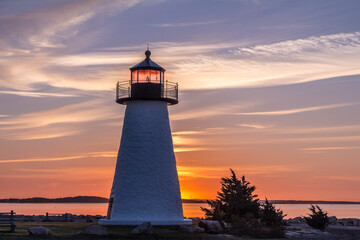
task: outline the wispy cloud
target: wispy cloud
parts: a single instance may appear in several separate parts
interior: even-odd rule
[[[299,150],[308,151],[320,151],[337,150],[347,150],[360,149],[360,146],[342,146],[340,147],[320,147],[306,148],[302,148]]]
[[[0,160],[0,163],[13,163],[32,162],[45,162],[60,161],[64,161],[80,159],[87,158],[98,158],[102,157],[107,158],[112,158],[116,157],[116,152],[106,151],[104,152],[93,152],[72,156],[52,157],[31,158],[9,159],[6,159]]]
[[[256,45],[252,47],[242,47],[231,49],[225,47],[205,53],[205,52],[198,56],[191,55],[188,59],[181,62],[174,63],[177,69],[182,70],[176,75],[180,78],[186,80],[186,87],[199,88],[213,88],[237,86],[264,86],[288,84],[312,81],[320,79],[342,76],[359,74],[360,72],[356,63],[360,60],[360,32],[342,33],[330,35],[316,36],[302,39],[282,41],[277,43],[264,45]],[[251,45],[251,43],[236,43],[239,45]],[[196,83],[191,79],[197,79]],[[189,75],[191,78],[188,82]],[[226,50],[229,54],[225,54]]]
[[[356,103],[352,103],[336,104],[321,106],[310,107],[304,108],[291,109],[274,111],[255,112],[241,113],[236,113],[234,114],[241,115],[284,115],[295,114],[305,112],[322,110],[326,109],[330,109],[342,107],[350,106],[358,104],[357,101]]]
[[[196,109],[185,110],[181,112],[172,114],[171,117],[172,120],[184,120],[189,119],[202,118],[227,114],[231,114],[235,111],[240,111],[240,109],[248,108],[257,105],[257,103],[253,102],[243,102],[240,106],[238,102],[234,102],[234,104],[229,103],[227,104],[221,104],[210,106],[208,108],[208,106]]]
[[[360,181],[360,176],[325,176],[324,178],[332,179],[335,180],[339,180],[354,181]]]
[[[217,166],[213,167],[186,166],[181,165],[177,167],[180,178],[214,178],[219,179],[228,174],[229,168],[225,167],[221,167]],[[247,165],[243,165],[239,166],[235,166],[231,168],[235,170],[235,171],[244,174],[256,175],[259,174],[271,174],[283,172],[296,172],[303,169],[299,168],[295,168],[291,166],[281,165],[265,165],[261,166]]]
[[[25,114],[7,119],[0,122],[0,129],[5,130],[20,129],[33,128],[47,126],[52,124],[69,123],[76,123],[96,121],[110,119],[118,117],[112,111],[111,107],[103,107],[103,100],[93,100],[91,101],[68,105],[58,108],[31,113]],[[90,105],[93,108],[89,108]]]
[[[112,158],[117,156],[117,152],[113,151],[105,151],[101,152],[93,152],[89,154],[93,157],[103,157]]]
[[[66,40],[77,35],[79,25],[84,23],[98,14],[107,11],[107,12],[120,11],[127,9],[140,2],[140,0],[120,1],[113,1],[105,2],[98,0],[77,0],[79,1],[61,2],[53,4],[44,4],[40,7],[31,9],[29,11],[18,14],[7,16],[1,19],[0,32],[4,37],[2,43],[6,43],[12,45],[10,40],[14,40],[12,36],[23,37],[20,39],[16,39],[13,43],[18,43],[21,39],[23,46],[26,42],[27,47],[44,48],[54,48],[63,47]],[[38,49],[29,48],[32,50],[40,50]]]
[[[126,53],[122,53],[112,52],[114,53],[106,52],[108,53],[102,52],[104,53],[98,52],[100,53],[90,53],[78,55],[70,55],[58,57],[53,59],[52,62],[53,65],[58,65],[70,67],[82,66],[103,65],[118,65],[123,64],[130,65],[137,62],[139,60],[134,54]]]
[[[174,147],[174,151],[175,153],[182,152],[187,152],[202,151],[208,151],[213,149],[211,148],[200,148],[184,147]]]
[[[86,156],[70,156],[68,157],[63,157],[45,158],[32,158],[18,159],[0,160],[0,163],[13,163],[30,162],[43,162],[56,161],[60,161],[71,160],[84,158]]]
[[[259,129],[263,129],[271,127],[271,125],[267,125],[255,124],[237,124],[237,126],[249,128]]]
[[[215,24],[220,23],[225,21],[223,20],[211,20],[213,21],[209,21],[191,22],[173,23],[169,23],[153,24],[149,24],[150,26],[159,27],[187,27],[203,25]]]
[[[0,90],[0,94],[7,94],[23,96],[28,97],[75,97],[78,96],[74,94],[58,93],[53,93],[41,92],[23,91],[10,91]]]
[[[360,73],[356,64],[359,60],[359,32],[346,34],[342,33],[309,38],[285,41],[267,45],[256,45],[252,47],[237,47],[251,45],[251,42],[160,42],[154,42],[150,44],[156,51],[156,61],[161,64],[166,62],[166,67],[175,79],[181,79],[181,89],[196,89],[221,88],[237,86],[250,86],[277,85],[311,81],[319,79]],[[0,64],[1,74],[6,81],[1,82],[2,86],[18,89],[24,89],[34,83],[45,83],[57,87],[72,87],[78,89],[113,89],[113,82],[128,79],[128,68],[115,68],[116,64],[129,66],[142,60],[137,53],[145,48],[142,44],[98,49],[83,53],[73,52],[62,53],[35,51],[11,53],[12,57]],[[70,66],[72,70],[70,74],[66,73]],[[88,84],[81,84],[86,80]],[[10,54],[8,49],[6,54]]]
[[[60,169],[40,169],[22,168],[18,168],[16,173],[3,174],[2,177],[5,177],[7,179],[38,179],[50,181],[54,181],[65,178],[74,181],[84,180],[91,181],[95,180],[96,181],[100,179],[104,179],[106,175],[113,175],[113,167],[102,167],[82,166],[81,168],[77,168],[71,167]],[[88,177],[91,176],[91,178]]]
[[[285,138],[278,141],[291,142],[289,141],[296,142],[348,142],[359,141],[360,139],[360,135],[354,135],[352,136],[336,136],[318,137],[313,137],[295,138]]]
[[[296,56],[300,57],[305,52],[314,52],[315,54],[319,52],[324,52],[333,51],[340,48],[356,48],[360,47],[360,32],[356,32],[352,33],[341,33],[329,35],[319,36],[321,37],[313,36],[303,39],[290,40],[272,44],[264,45],[259,45],[252,47],[244,48],[240,48],[230,51],[240,56],[246,56],[250,55],[255,56],[267,56],[276,57],[280,55],[282,56],[286,56],[289,54],[301,54]]]
[[[327,133],[346,132],[351,132],[360,131],[360,125],[349,125],[347,126],[337,126],[317,127],[303,128],[297,127],[292,129],[290,128],[273,129],[273,131],[276,131],[277,133],[290,134],[306,134],[311,133],[309,134],[320,133]]]
[[[45,110],[7,117],[0,120],[0,132],[1,130],[0,138],[10,140],[33,140],[59,138],[73,135],[77,135],[84,132],[84,129],[78,124],[83,123],[105,121],[111,119],[117,119],[117,115],[113,110],[111,106],[104,106],[104,100],[100,99],[94,99],[87,101],[63,106]]]
[[[77,129],[67,129],[67,127],[48,127],[44,128],[40,127],[41,128],[35,128],[25,129],[27,130],[22,129],[21,131],[14,131],[6,133],[2,133],[1,138],[9,140],[32,140],[47,139],[58,138],[68,136],[76,135],[82,132],[81,130]]]
[[[80,1],[62,2],[41,5],[37,8],[30,8],[30,10],[17,14],[11,14],[0,19],[0,34],[3,36],[0,42],[1,49],[0,54],[0,87],[3,87],[22,90],[29,90],[34,83],[42,83],[51,85],[57,87],[73,87],[79,89],[97,89],[101,88],[101,84],[95,82],[91,82],[91,78],[104,79],[104,74],[103,69],[98,70],[95,75],[93,69],[81,70],[83,77],[75,77],[75,71],[71,68],[71,74],[68,74],[69,68],[65,69],[53,68],[59,65],[54,63],[54,59],[60,58],[89,45],[92,41],[96,41],[95,37],[89,38],[87,36],[85,41],[81,40],[82,36],[77,35],[85,23],[104,12],[114,14],[130,8],[140,2],[140,0],[120,1],[79,0]],[[34,94],[23,92],[17,94],[22,94],[28,96],[40,96],[40,94]],[[88,84],[83,84],[79,83],[87,78]],[[66,51],[58,50],[62,48],[66,49]],[[75,61],[82,61],[76,58]],[[106,89],[110,89],[109,85]]]
[[[174,136],[183,135],[187,135],[202,134],[206,132],[204,131],[175,131],[177,132],[172,132],[173,137]]]

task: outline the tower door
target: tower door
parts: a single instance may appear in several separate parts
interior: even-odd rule
[[[111,219],[111,215],[114,201],[114,198],[110,198],[109,203],[107,215],[107,218],[108,220]]]

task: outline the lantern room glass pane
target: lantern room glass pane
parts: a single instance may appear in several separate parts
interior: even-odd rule
[[[132,83],[160,83],[164,81],[160,80],[163,78],[163,74],[161,71],[157,70],[136,70],[132,71]]]
[[[151,70],[150,73],[151,77],[151,81],[155,83],[160,83],[160,71],[155,70]]]
[[[135,71],[132,71],[131,75],[131,79],[132,83],[136,83],[137,81],[137,75],[138,71],[137,70],[133,70]]]

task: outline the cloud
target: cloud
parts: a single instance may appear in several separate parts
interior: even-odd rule
[[[59,138],[73,135],[77,135],[83,132],[84,128],[79,124],[84,123],[109,120],[119,118],[111,106],[106,106],[106,101],[99,99],[94,99],[88,101],[67,105],[60,107],[14,116],[9,116],[0,121],[0,129],[1,133],[0,138],[10,140],[33,140]]]
[[[56,138],[74,135],[81,133],[81,131],[79,130],[68,130],[61,128],[55,128],[55,130],[52,128],[40,129],[36,128],[34,129],[29,130],[31,131],[26,131],[4,134],[3,133],[1,137],[0,138],[11,140],[32,140],[47,139]]]
[[[44,97],[62,97],[60,98],[67,97],[75,97],[79,96],[74,94],[58,93],[51,93],[41,92],[23,91],[10,91],[0,90],[0,94],[7,94],[23,96],[28,97],[37,97],[35,98]]]
[[[172,132],[173,137],[174,136],[183,135],[187,135],[202,134],[206,132],[202,131],[174,131],[176,132]]]
[[[354,181],[360,181],[360,176],[324,176],[324,178],[336,180]]]
[[[16,173],[2,174],[2,177],[5,177],[7,179],[36,179],[47,180],[46,182],[57,180],[65,178],[73,182],[81,180],[93,181],[97,181],[100,179],[106,179],[106,176],[112,175],[114,171],[112,167],[101,167],[97,166],[95,167],[87,166],[83,166],[80,168],[67,167],[66,169],[42,169],[20,168],[17,169]]]
[[[288,141],[299,142],[348,142],[359,141],[360,139],[360,135],[354,135],[352,136],[336,136],[320,137],[316,137],[298,138],[286,138],[278,140],[276,141],[290,142]]]
[[[138,58],[134,54],[124,53],[115,53],[117,52],[111,53],[100,52],[98,53],[93,53],[77,55],[70,55],[58,57],[53,59],[52,62],[53,65],[58,65],[72,67],[81,66],[104,65],[118,65],[122,64],[126,65],[130,65],[137,62]]]
[[[191,22],[173,23],[169,23],[153,24],[149,24],[150,26],[159,27],[187,27],[203,25],[210,25],[220,23],[225,21],[223,20],[214,20],[212,21],[195,22]]]
[[[311,81],[319,79],[360,73],[356,63],[360,61],[359,52],[360,32],[355,32],[318,36],[314,36],[302,39],[288,40],[272,44],[251,46],[255,43],[249,41],[225,42],[196,41],[180,42],[152,42],[153,53],[155,60],[165,67],[172,78],[181,80],[180,85],[181,89],[200,89],[278,85]],[[0,63],[0,86],[22,90],[29,89],[33,83],[43,83],[58,87],[69,87],[85,90],[111,90],[116,80],[128,80],[128,67],[143,59],[139,57],[139,52],[144,50],[144,45],[134,45],[93,49],[85,51],[80,43],[85,41],[88,45],[90,40],[77,35],[81,25],[93,18],[117,5],[122,6],[120,11],[138,4],[138,1],[122,2],[102,4],[98,1],[91,1],[83,6],[77,5],[70,11],[69,16],[62,16],[56,8],[51,8],[58,21],[43,22],[47,15],[43,10],[30,14],[30,21],[40,22],[38,32],[35,36],[35,40],[32,32],[21,33],[30,35],[31,46],[23,49],[17,45],[4,47],[0,54],[6,57],[6,61]],[[66,47],[66,52],[52,49]],[[214,21],[198,22],[198,24],[210,24]],[[14,20],[14,30],[20,24]],[[73,43],[68,40],[73,38],[77,40]],[[71,8],[71,4],[64,6],[64,8]],[[93,7],[101,5],[99,9]],[[33,46],[36,42],[39,46]],[[63,34],[61,29],[65,29]]]
[[[207,54],[218,51],[221,51],[225,49],[231,49],[245,43],[233,42],[201,42],[195,41],[173,42],[159,41],[157,42],[150,42],[150,50],[154,49],[152,55],[153,56],[158,58],[163,59],[167,62],[172,62],[176,60],[188,60],[194,57],[193,53],[202,54]],[[114,47],[108,47],[100,49],[107,52],[100,52],[111,54],[109,51],[113,53],[118,51],[118,54],[130,54],[130,53],[134,56],[138,56],[138,53],[144,51],[145,46],[143,44],[139,45],[135,45]]]
[[[343,132],[351,132],[360,131],[360,125],[349,125],[347,126],[333,126],[321,127],[303,128],[297,127],[293,129],[284,128],[280,129],[275,129],[272,131],[276,131],[277,133],[290,134],[305,134],[324,133]]]
[[[72,156],[52,157],[32,158],[12,159],[8,159],[0,160],[0,163],[14,163],[33,162],[43,162],[62,161],[73,160],[77,159],[92,158],[100,158],[98,157],[112,158],[116,157],[116,152],[109,151],[105,151],[103,152],[92,152],[79,155]]]
[[[360,32],[352,33],[340,33],[331,35],[315,36],[302,39],[282,41],[274,44],[262,45],[257,45],[250,47],[228,48],[228,46],[220,47],[199,53],[196,49],[192,50],[199,55],[193,54],[184,60],[173,63],[175,70],[177,78],[182,79],[182,87],[194,89],[215,88],[222,88],[238,86],[243,87],[266,86],[279,85],[305,82],[334,77],[359,74],[360,72],[357,64],[360,60]],[[252,43],[242,42],[228,44],[231,45],[251,45]],[[192,81],[196,78],[196,82]]]
[[[356,105],[359,103],[355,102],[357,103],[352,103],[336,104],[320,106],[311,107],[303,108],[291,109],[275,111],[256,112],[240,113],[236,113],[234,114],[241,115],[284,115],[295,114],[305,112],[322,110],[327,109],[331,109],[336,108],[349,106]]]
[[[186,145],[192,145],[192,146],[198,142],[192,138],[187,137],[183,136],[175,136],[177,135],[173,136],[172,137],[173,144],[176,145],[174,146],[179,145],[183,146]]]
[[[89,0],[91,1],[79,0],[81,1],[56,3],[51,5],[44,5],[40,8],[32,9],[27,12],[9,16],[1,19],[0,22],[0,32],[3,36],[6,34],[5,42],[11,46],[14,44],[20,45],[19,40],[22,44],[22,47],[26,47],[33,50],[33,47],[48,48],[60,47],[64,46],[60,42],[67,35],[71,36],[72,27],[79,25],[90,18],[93,14],[93,8],[100,3],[98,0]],[[13,37],[21,37],[19,38],[14,41]]]
[[[337,150],[347,150],[360,149],[360,146],[344,146],[340,147],[319,147],[307,148],[303,148],[299,150],[308,151],[320,151]]]
[[[230,103],[224,104],[220,104],[209,106],[203,106],[200,108],[191,108],[189,105],[189,110],[184,110],[180,112],[174,113],[171,114],[171,120],[183,120],[201,118],[216,116],[227,114],[231,114],[235,111],[239,111],[241,109],[248,108],[257,105],[257,103],[249,102],[243,102],[240,106],[239,102],[233,102],[233,105],[230,101]]]
[[[212,178],[219,179],[228,174],[229,168],[227,167],[221,167],[217,166],[211,167],[186,166],[185,166],[181,165],[177,166],[178,172],[180,179],[187,178]],[[238,165],[231,168],[236,172],[240,172],[244,174],[254,175],[263,174],[272,174],[284,172],[296,172],[302,170],[301,168],[294,168],[293,166],[281,165],[264,165],[260,166],[256,165]]]
[[[237,126],[249,128],[258,129],[263,129],[271,127],[271,125],[267,125],[253,124],[237,124]]]
[[[137,53],[145,47],[139,44],[115,47],[92,47],[101,38],[95,34],[103,29],[95,28],[88,29],[86,23],[94,19],[109,15],[117,14],[140,3],[140,0],[122,1],[79,0],[46,4],[21,13],[6,16],[0,19],[0,33],[3,37],[1,42],[0,63],[0,86],[25,91],[31,90],[33,84],[42,83],[57,87],[68,87],[84,90],[111,90],[116,80],[128,80],[128,67],[142,60]],[[201,89],[285,84],[310,81],[322,78],[347,75],[360,73],[356,63],[360,61],[359,56],[360,32],[353,32],[309,37],[301,39],[280,41],[276,43],[255,45],[253,41],[246,40],[226,42],[204,40],[181,42],[152,42],[151,45],[154,49],[154,57],[168,69],[167,73],[175,79],[180,79],[180,89]],[[221,23],[223,19],[210,21],[163,23],[153,25],[160,27],[181,27]]]
[[[139,0],[120,1],[122,0],[114,1],[88,0],[79,0],[75,1],[65,1],[49,4],[44,4],[39,7],[31,9],[25,12],[0,18],[0,34],[7,37],[2,40],[11,46],[14,43],[19,45],[19,41],[31,50],[40,50],[36,48],[60,48],[65,46],[64,41],[77,35],[79,26],[101,13],[108,12],[121,11],[131,7],[140,2]],[[19,39],[13,39],[17,37]]]
[[[116,114],[113,112],[111,107],[104,107],[104,100],[94,100],[64,106],[58,108],[31,113],[24,114],[1,121],[0,122],[0,130],[4,130],[23,129],[31,128],[42,127],[54,124],[67,123],[76,123],[96,121],[117,118]]]
[[[19,159],[1,160],[0,159],[0,163],[15,163],[32,162],[43,162],[56,161],[60,161],[71,160],[84,158],[84,156],[67,156],[69,157],[64,157],[46,158],[33,158]]]
[[[139,0],[121,1],[123,0],[114,1],[86,0],[78,0],[44,4],[21,13],[5,16],[0,19],[0,33],[2,37],[0,45],[0,87],[22,90],[27,90],[32,89],[32,85],[38,83],[48,84],[57,87],[73,87],[79,89],[101,89],[100,81],[91,83],[91,79],[103,79],[104,75],[101,68],[95,75],[92,69],[87,72],[82,69],[82,77],[77,77],[73,68],[68,75],[69,69],[53,69],[58,65],[54,64],[54,60],[69,55],[74,51],[78,51],[98,40],[94,37],[90,38],[77,35],[86,22],[104,13],[118,13],[135,5],[140,2]],[[80,84],[87,79],[88,84]],[[112,88],[108,84],[107,89]]]
[[[360,47],[360,32],[356,32],[352,33],[341,33],[329,35],[319,36],[321,37],[313,36],[303,39],[290,40],[272,44],[263,45],[259,45],[252,47],[235,49],[230,51],[233,53],[240,56],[255,56],[268,57],[275,58],[279,56],[284,56],[288,57],[289,54],[291,54],[301,58],[304,53],[308,52],[312,52],[315,54],[319,52],[323,52],[334,51],[338,49],[351,49]]]
[[[93,152],[89,154],[93,157],[102,157],[113,158],[115,157],[116,159],[117,155],[117,152],[113,151],[105,151],[101,152]]]
[[[213,150],[210,148],[199,148],[183,147],[174,147],[174,151],[175,153],[182,152],[189,152],[200,151],[204,151]]]

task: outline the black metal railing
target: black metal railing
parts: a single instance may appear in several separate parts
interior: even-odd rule
[[[130,81],[124,81],[122,82],[117,82],[116,89],[116,100],[123,98],[130,98],[131,96],[131,86]]]
[[[170,82],[166,80],[164,85],[163,86],[162,96],[165,98],[169,98],[171,99],[178,100],[178,83]]]
[[[163,100],[167,101],[168,100],[173,104],[178,102],[178,83],[171,82],[167,81],[165,81],[161,86],[159,98],[159,100]],[[133,96],[131,95],[135,93],[136,92],[131,89],[132,86],[130,81],[123,81],[121,82],[117,82],[116,89],[116,98],[117,102],[123,102],[120,100],[129,100],[136,99],[140,96],[138,94]],[[134,89],[136,85],[137,89],[140,86],[137,84],[142,84],[146,85],[148,83],[134,83]]]

